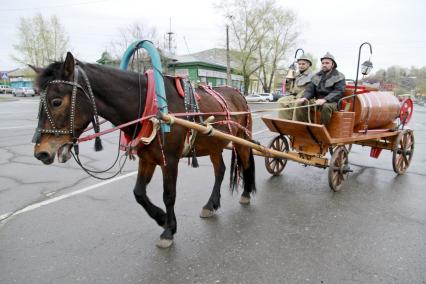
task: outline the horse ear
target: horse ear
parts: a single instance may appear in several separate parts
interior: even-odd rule
[[[65,77],[69,77],[73,74],[75,65],[75,61],[74,56],[70,53],[72,52],[67,52],[66,58],[64,63],[63,66],[63,70]]]
[[[35,74],[41,74],[44,69],[42,68],[36,67],[30,64],[28,64],[28,68],[29,67],[37,73]]]

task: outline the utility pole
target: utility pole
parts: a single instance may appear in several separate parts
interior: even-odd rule
[[[229,24],[227,21],[226,28],[226,52],[227,70],[227,84],[228,86],[232,86],[231,70],[230,63],[230,59],[229,40]],[[233,18],[231,17],[233,16],[229,15],[226,17],[230,20]]]
[[[172,37],[174,33],[171,30],[171,18],[170,16],[169,28],[169,32],[167,32],[168,38],[168,49],[169,53],[173,54],[172,49]]]

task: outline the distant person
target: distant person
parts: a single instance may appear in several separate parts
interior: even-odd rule
[[[288,108],[295,105],[294,103],[295,99],[302,97],[306,87],[310,82],[313,75],[310,71],[312,64],[311,60],[307,56],[303,55],[297,59],[298,67],[298,73],[295,78],[287,78],[286,82],[288,89],[288,95],[281,98],[278,101],[281,107]],[[294,118],[294,110],[280,110],[279,113],[279,117],[281,118],[290,120]]]
[[[328,52],[321,58],[321,70],[312,77],[311,81],[306,88],[302,97],[296,100],[297,104],[314,103],[318,105],[321,111],[321,124],[328,126],[329,122],[330,122],[333,111],[337,111],[337,103],[342,97],[345,87],[345,76],[337,70],[337,64],[333,55]],[[304,122],[308,122],[308,108],[302,108],[296,110],[296,119]]]

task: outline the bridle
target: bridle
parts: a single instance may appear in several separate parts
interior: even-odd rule
[[[64,135],[70,135],[72,138],[72,144],[76,151],[76,155],[78,152],[78,143],[77,145],[78,138],[75,134],[75,108],[77,97],[77,90],[81,90],[88,99],[91,104],[93,111],[93,115],[92,122],[95,133],[99,133],[100,129],[99,118],[94,95],[88,78],[86,72],[75,61],[74,74],[74,81],[58,80],[53,80],[46,83],[44,88],[40,93],[40,100],[38,116],[39,121],[32,140],[33,143],[40,143],[41,134],[54,134],[55,136]],[[70,113],[70,124],[69,129],[64,130],[58,129],[54,121],[51,113],[49,109],[49,105],[47,99],[47,93],[50,86],[56,84],[63,84],[72,86]],[[42,111],[43,110],[50,124],[50,128],[42,128],[42,123],[40,119]],[[79,73],[82,75],[86,88],[78,83]],[[101,143],[98,139],[96,142]]]
[[[89,169],[83,165],[79,157],[79,140],[75,133],[75,124],[77,92],[78,90],[82,91],[89,101],[92,107],[92,123],[95,134],[100,134],[100,123],[95,99],[92,88],[87,75],[83,68],[75,60],[74,65],[74,81],[58,80],[53,80],[46,83],[45,86],[40,93],[40,101],[38,115],[38,125],[35,131],[32,141],[34,143],[40,143],[42,133],[43,134],[54,134],[55,136],[66,135],[70,135],[72,138],[72,142],[68,144],[73,147],[74,153],[70,151],[71,154],[79,166],[89,175],[95,178],[103,180],[110,179],[120,174],[126,163],[128,156],[129,156],[127,151],[124,161],[120,166],[117,172],[107,177],[101,177],[97,175],[107,172],[115,166],[119,159],[119,154],[120,148],[117,149],[117,156],[111,166],[103,170],[97,170]],[[70,117],[69,119],[70,123],[69,129],[63,130],[57,128],[50,111],[47,99],[47,94],[49,86],[56,84],[60,84],[72,86]],[[43,110],[50,124],[50,128],[43,128],[42,125],[41,116]],[[95,139],[95,151],[99,151],[102,150],[101,138],[98,135]],[[79,73],[81,73],[85,86],[78,83],[79,77]],[[139,117],[141,112],[140,107],[141,103],[139,99]],[[133,136],[133,140],[136,136],[136,127]],[[119,139],[118,146],[121,144]]]

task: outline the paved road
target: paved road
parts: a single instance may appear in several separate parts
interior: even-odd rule
[[[426,283],[426,193],[424,186],[426,171],[426,107],[417,107],[411,126],[415,129],[416,149],[411,166],[405,175],[397,176],[393,173],[390,152],[383,152],[378,160],[369,158],[369,149],[354,146],[349,157],[353,171],[341,192],[333,193],[328,186],[326,171],[289,162],[282,176],[272,177],[265,170],[262,158],[256,157],[258,191],[250,206],[245,207],[238,204],[238,196],[227,193],[228,174],[222,189],[222,206],[217,215],[208,220],[198,218],[199,211],[208,198],[213,181],[212,169],[207,158],[200,159],[200,169],[192,169],[182,160],[180,167],[176,208],[178,228],[174,246],[166,250],[157,249],[154,245],[162,231],[133,199],[132,189],[135,179],[136,162],[128,162],[121,178],[103,183],[86,176],[73,162],[45,166],[33,158],[31,140],[36,121],[37,98],[21,98],[16,101],[0,102],[0,250],[0,283]],[[105,151],[94,153],[90,142],[81,149],[89,166],[104,168],[114,160],[116,152],[116,134],[104,138]],[[161,204],[162,192],[161,177],[158,170],[149,186],[149,194],[155,203]],[[254,127],[255,139],[266,145],[272,136],[256,116]],[[265,108],[265,105],[253,105],[253,109]],[[229,152],[224,161],[230,161]]]

